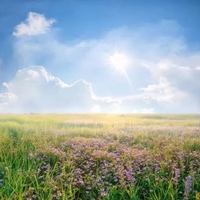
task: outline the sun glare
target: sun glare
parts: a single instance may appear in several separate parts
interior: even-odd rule
[[[124,73],[124,72],[127,68],[130,63],[129,59],[127,55],[123,53],[119,53],[117,52],[109,56],[109,64],[118,71]]]
[[[124,75],[128,82],[130,86],[132,85],[130,80],[128,76],[126,71],[130,64],[130,59],[127,54],[123,53],[116,52],[112,54],[109,57],[109,65],[113,68],[118,72],[123,75]]]

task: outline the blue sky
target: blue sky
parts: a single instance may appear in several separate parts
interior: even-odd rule
[[[200,84],[199,80],[200,74],[200,2],[196,0],[170,0],[166,1],[150,0],[108,0],[104,1],[84,0],[62,0],[58,1],[42,0],[24,0],[18,1],[2,0],[0,10],[0,112],[95,112],[138,113],[200,113],[200,94],[199,90]]]

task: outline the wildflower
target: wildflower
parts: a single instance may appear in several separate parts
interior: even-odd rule
[[[36,154],[32,152],[29,153],[29,157],[30,159],[34,157],[35,157]]]
[[[57,193],[57,197],[63,196],[62,195],[62,194],[58,189]]]
[[[180,178],[180,169],[179,168],[175,168],[175,173],[174,171],[175,174],[173,180],[177,186],[178,183],[178,179]]]
[[[45,169],[49,168],[49,165],[44,162],[42,167],[40,168]]]
[[[158,173],[160,170],[159,164],[156,164],[155,167],[155,173]]]
[[[103,191],[105,192],[101,192],[101,196],[106,196],[107,194],[107,192]]]
[[[86,187],[86,190],[90,191],[91,189],[91,187]]]
[[[0,186],[1,188],[3,184],[3,180],[1,179],[0,179]]]
[[[32,197],[34,199],[38,198],[37,197],[37,195],[33,194]]]
[[[38,163],[41,159],[41,157],[37,157],[36,160]]]
[[[117,163],[119,160],[120,162],[120,158],[116,158]]]
[[[187,200],[190,193],[192,189],[192,177],[191,176],[187,176],[185,180],[185,187],[184,194],[185,198],[183,198]]]
[[[132,167],[128,167],[128,169],[124,170],[124,173],[128,182],[134,182],[135,180],[134,175],[133,177],[133,172]]]
[[[84,185],[84,181],[81,179],[77,182],[81,185]]]

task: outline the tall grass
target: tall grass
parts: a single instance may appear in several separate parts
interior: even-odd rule
[[[0,115],[0,199],[4,200],[29,200],[31,199],[42,200],[60,199],[65,200],[87,200],[93,199],[98,200],[140,200],[144,199],[163,200],[200,200],[200,115]]]

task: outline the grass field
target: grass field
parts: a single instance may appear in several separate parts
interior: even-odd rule
[[[102,199],[109,200],[150,200],[177,200],[179,199],[200,200],[200,115],[0,115],[0,200],[8,200],[54,200],[52,199],[69,200],[98,200]]]

